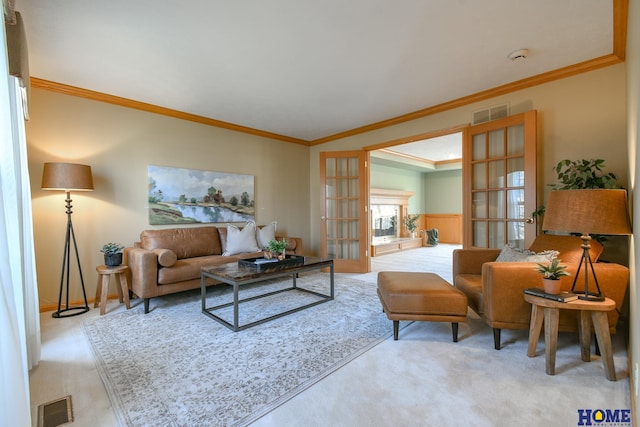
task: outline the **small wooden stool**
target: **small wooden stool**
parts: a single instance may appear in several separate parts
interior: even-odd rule
[[[123,265],[111,267],[105,265],[101,265],[95,268],[98,274],[98,276],[94,308],[98,307],[100,304],[100,314],[104,316],[107,302],[108,287],[111,275],[115,275],[116,279],[116,290],[117,290],[120,303],[124,302],[127,309],[130,309],[130,305],[128,283],[126,273],[129,266]]]
[[[579,338],[581,346],[581,359],[586,362],[591,361],[590,354],[591,326],[593,326],[602,355],[601,356],[607,380],[616,381],[616,376],[607,312],[616,309],[616,302],[606,297],[604,301],[591,301],[575,300],[567,302],[560,302],[524,293],[524,300],[532,305],[532,309],[527,356],[534,357],[538,340],[544,323],[545,337],[545,357],[546,373],[554,376],[557,345],[559,310],[579,310]]]

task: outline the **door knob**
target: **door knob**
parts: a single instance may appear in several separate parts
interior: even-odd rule
[[[528,217],[530,218],[526,218],[525,222],[528,224],[533,224],[535,221],[533,217]]]

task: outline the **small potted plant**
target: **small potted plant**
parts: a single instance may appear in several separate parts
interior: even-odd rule
[[[122,251],[124,248],[124,246],[117,243],[106,243],[100,251],[104,254],[105,265],[110,267],[122,265],[123,255]]]
[[[284,260],[286,257],[286,252],[287,242],[284,238],[280,241],[276,240],[270,240],[268,243],[268,247],[269,251],[273,254],[277,254],[278,260]]]
[[[538,263],[538,267],[536,269],[539,273],[543,275],[543,287],[545,292],[551,294],[555,295],[560,293],[560,277],[564,276],[568,276],[571,274],[564,270],[568,267],[565,265],[560,265],[560,259],[554,259],[553,261],[546,265]]]
[[[418,221],[420,217],[420,214],[408,214],[404,219],[404,224],[411,234],[411,237],[415,237],[417,228],[418,226]]]

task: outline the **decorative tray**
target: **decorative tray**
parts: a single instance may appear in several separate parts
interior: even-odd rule
[[[304,264],[304,256],[292,255],[286,255],[285,260],[278,260],[277,258],[267,259],[263,257],[255,258],[239,259],[237,264],[241,267],[249,267],[257,269],[259,271],[276,270],[293,267]]]

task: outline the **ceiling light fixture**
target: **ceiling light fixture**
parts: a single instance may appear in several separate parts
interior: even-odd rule
[[[528,49],[519,49],[509,53],[507,57],[512,61],[518,61],[526,59],[528,57],[529,51]]]

